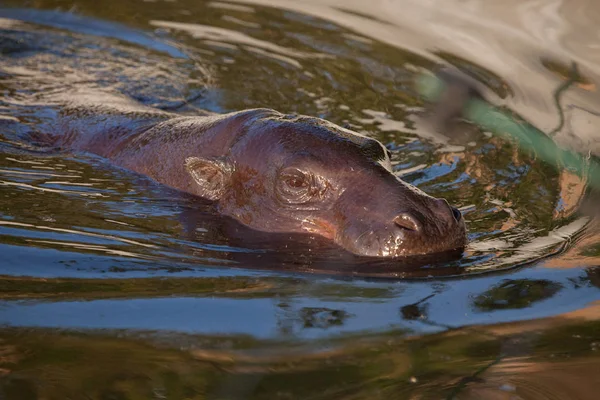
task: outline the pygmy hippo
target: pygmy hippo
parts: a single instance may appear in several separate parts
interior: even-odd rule
[[[460,212],[443,199],[437,199],[402,181],[393,174],[387,149],[379,142],[318,118],[284,114],[268,109],[254,109],[218,115],[196,116],[183,116],[122,102],[108,112],[102,107],[93,108],[79,105],[77,114],[63,108],[61,122],[54,125],[53,144],[70,150],[90,152],[109,159],[115,164],[148,176],[165,185],[214,201],[219,212],[234,218],[253,229],[270,232],[307,232],[329,238],[344,249],[361,256],[396,257],[429,254],[464,248],[466,241],[465,224]]]

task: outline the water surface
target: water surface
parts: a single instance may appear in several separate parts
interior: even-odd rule
[[[427,125],[427,108],[412,85],[416,74],[443,65],[456,66],[480,81],[487,97],[548,133],[558,127],[557,141],[578,151],[600,154],[597,84],[600,72],[596,22],[600,8],[591,2],[519,2],[275,0],[218,1],[39,1],[28,3],[6,1],[0,13],[0,393],[7,399],[260,398],[453,398],[592,399],[599,385],[600,229],[593,200],[585,213],[579,210],[588,193],[585,181],[463,121],[456,136],[446,136]],[[46,99],[74,92],[122,94],[147,105],[190,115],[206,110],[220,113],[261,106],[322,117],[380,140],[391,150],[395,174],[435,196],[446,198],[464,212],[471,241],[460,261],[411,265],[384,263],[384,274],[356,273],[358,266],[322,239],[257,237],[242,242],[233,235],[239,227],[216,216],[206,204],[178,194],[92,155],[48,152],[23,139],[54,121]],[[567,80],[571,63],[576,62],[582,77],[562,95],[558,111],[555,90]]]

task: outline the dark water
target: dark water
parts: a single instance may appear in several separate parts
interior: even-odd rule
[[[600,386],[600,226],[594,218],[597,202],[588,200],[587,213],[579,210],[588,190],[585,181],[465,122],[459,125],[460,137],[449,138],[429,129],[423,118],[425,107],[412,85],[416,73],[445,63],[459,67],[486,85],[488,97],[548,132],[559,126],[558,140],[580,151],[598,155],[600,56],[594,41],[599,7],[585,0],[570,8],[560,2],[504,2],[502,7],[487,2],[337,1],[260,1],[233,2],[112,0],[8,2],[0,11],[0,364],[0,399],[430,399],[594,399]],[[32,132],[41,131],[54,120],[47,97],[72,93],[121,93],[145,104],[191,114],[204,110],[223,112],[259,107],[319,116],[379,139],[392,150],[395,169],[403,179],[462,208],[472,241],[460,261],[419,266],[385,263],[388,279],[351,276],[358,266],[319,239],[261,237],[240,242],[231,235],[237,228],[194,199],[186,198],[90,155],[45,153],[22,139]],[[565,122],[561,125],[554,95],[575,60],[583,76],[560,100]]]

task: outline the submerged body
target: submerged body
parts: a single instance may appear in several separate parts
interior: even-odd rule
[[[69,103],[61,108],[57,122],[49,134],[53,145],[69,150],[90,152],[111,160],[114,164],[147,176],[165,185],[215,202],[220,213],[234,218],[253,229],[270,232],[308,232],[326,237],[350,252],[361,256],[394,257],[429,254],[462,248],[466,243],[466,228],[460,213],[443,199],[436,199],[397,178],[392,172],[388,152],[381,143],[318,118],[284,114],[268,109],[254,109],[227,114],[186,117],[142,106],[120,97],[103,98],[83,96],[70,99]]]

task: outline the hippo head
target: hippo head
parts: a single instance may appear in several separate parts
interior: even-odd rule
[[[202,196],[216,201],[220,212],[235,218],[251,228],[271,232],[308,232],[329,238],[348,251],[362,256],[385,257],[398,257],[429,254],[460,249],[466,245],[466,229],[461,213],[444,199],[437,199],[402,181],[392,173],[388,151],[381,143],[318,118],[285,115],[270,111],[262,111],[243,123],[226,157],[212,158],[189,157],[186,161],[187,169],[199,187]]]

